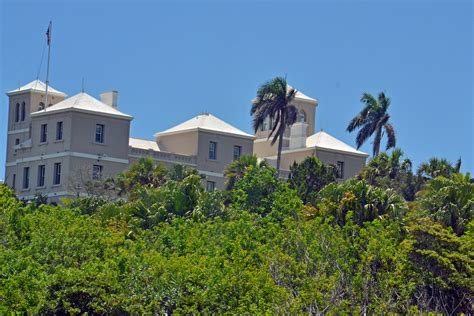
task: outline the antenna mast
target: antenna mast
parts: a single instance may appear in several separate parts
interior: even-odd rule
[[[47,37],[48,51],[47,68],[46,79],[45,101],[45,105],[44,110],[45,108],[45,111],[48,106],[48,97],[49,77],[50,61],[51,41],[52,25],[52,21],[50,21],[47,32],[46,33]]]

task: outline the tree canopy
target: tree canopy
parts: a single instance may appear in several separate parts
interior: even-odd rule
[[[114,200],[94,196],[69,200],[59,207],[40,202],[26,203],[17,199],[8,187],[0,185],[0,313],[63,314],[198,314],[378,314],[473,313],[474,281],[474,227],[473,214],[474,186],[468,174],[453,173],[446,177],[420,178],[420,189],[415,192],[414,201],[407,201],[398,187],[390,186],[412,169],[396,155],[379,154],[357,178],[335,183],[330,168],[313,157],[293,166],[289,181],[278,178],[276,169],[248,157],[235,163],[227,174],[233,184],[224,191],[205,192],[197,170],[181,167],[168,170],[150,160],[142,160],[114,180],[121,197]]]

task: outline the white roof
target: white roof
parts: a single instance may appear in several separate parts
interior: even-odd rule
[[[39,80],[35,80],[17,89],[7,92],[7,95],[9,95],[27,91],[31,91],[44,92],[46,91],[46,84],[43,82]],[[48,93],[64,96],[66,96],[66,94],[53,88],[50,86],[48,86]]]
[[[82,92],[73,96],[44,109],[45,110],[40,110],[31,114],[33,116],[35,116],[63,111],[73,110],[81,112],[91,112],[108,116],[127,119],[131,120],[132,116],[125,114],[110,106],[98,100],[86,93]]]
[[[321,131],[312,135],[306,139],[306,147],[309,148],[314,147],[324,149],[328,149],[337,151],[341,151],[355,154],[368,156],[368,154],[362,152],[339,140],[334,137],[323,131]]]
[[[129,146],[134,148],[138,148],[140,149],[149,150],[160,151],[158,144],[153,140],[148,140],[136,138],[129,138]]]
[[[317,100],[308,96],[304,94],[300,91],[297,89],[295,90],[297,91],[295,97],[297,99],[299,99],[314,102],[318,102]],[[287,90],[292,89],[296,89],[291,86],[292,85],[287,85]]]
[[[189,120],[182,123],[162,132],[155,133],[155,137],[192,131],[197,130],[201,130],[221,133],[226,134],[233,135],[250,138],[254,139],[254,136],[244,132],[229,124],[216,117],[211,114],[206,113],[197,116]]]

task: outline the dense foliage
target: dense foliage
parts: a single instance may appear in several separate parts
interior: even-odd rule
[[[144,159],[115,179],[107,181],[109,189],[121,194],[113,201],[95,196],[67,201],[61,206],[46,205],[40,198],[28,205],[18,200],[7,186],[0,186],[0,313],[11,311],[39,314],[87,313],[106,314],[220,313],[274,314],[329,313],[333,314],[440,313],[450,314],[473,313],[474,274],[474,185],[467,176],[456,173],[432,179],[424,178],[414,202],[407,202],[399,185],[390,189],[391,184],[406,180],[405,171],[394,162],[378,168],[387,157],[383,156],[363,170],[359,178],[337,183],[331,176],[330,169],[313,157],[293,167],[291,181],[279,180],[275,169],[248,158],[229,169],[232,185],[225,191],[206,192],[201,185],[202,178],[195,170],[183,167],[167,170]]]

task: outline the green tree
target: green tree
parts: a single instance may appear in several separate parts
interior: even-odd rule
[[[267,118],[270,118],[274,123],[268,136],[269,139],[273,136],[271,143],[273,145],[278,141],[276,170],[279,174],[280,168],[281,154],[284,134],[286,129],[296,122],[297,118],[297,111],[296,107],[290,104],[295,97],[297,91],[287,85],[286,79],[281,77],[277,77],[262,85],[258,90],[257,95],[253,102],[251,110],[251,114],[253,117],[253,128],[256,133],[260,127],[261,128]]]
[[[235,160],[226,167],[224,171],[224,174],[226,178],[226,190],[231,190],[234,186],[236,181],[242,178],[245,173],[250,166],[257,167],[268,167],[268,163],[264,160],[258,163],[258,158],[254,155],[242,155],[239,159]]]
[[[468,223],[474,218],[474,183],[470,183],[470,174],[468,173],[465,175],[458,173],[452,175],[450,179],[440,176],[427,182],[423,190],[419,192],[417,201],[420,205],[420,208],[427,211],[433,219],[446,226],[452,228],[457,235],[462,235],[464,232]]]
[[[298,194],[304,203],[307,203],[311,201],[312,196],[322,189],[326,185],[336,181],[335,171],[335,167],[325,165],[321,160],[313,156],[311,156],[304,159],[301,163],[295,163],[290,167],[289,182],[290,187],[296,190]]]
[[[357,148],[359,148],[375,133],[373,144],[373,157],[377,156],[379,152],[382,138],[385,131],[387,138],[386,150],[387,150],[396,146],[396,137],[394,128],[389,121],[390,117],[388,113],[388,109],[390,105],[390,100],[382,91],[376,100],[372,95],[365,93],[361,96],[361,101],[364,105],[364,107],[360,113],[351,120],[347,128],[347,131],[352,132],[357,129],[359,129],[356,140]]]
[[[415,193],[419,190],[420,185],[412,171],[412,162],[408,159],[403,159],[403,152],[397,148],[390,153],[382,152],[372,159],[369,162],[360,172],[358,176],[358,179],[366,180],[369,184],[383,188],[389,189],[389,188],[393,189],[398,193],[404,196],[406,200],[413,201],[415,197]]]
[[[450,163],[447,159],[441,158],[442,159],[433,157],[427,162],[421,163],[417,170],[417,174],[425,180],[429,179],[433,179],[439,176],[448,177],[455,173],[459,173],[461,166],[461,158],[454,165]]]
[[[119,190],[119,194],[130,194],[138,186],[159,187],[167,181],[168,177],[168,170],[161,164],[155,164],[152,158],[146,157],[148,158],[140,158],[138,162],[131,165],[128,170],[124,171],[116,177],[117,186]]]
[[[316,196],[314,203],[319,214],[324,217],[333,216],[337,224],[342,225],[346,224],[346,217],[349,211],[353,211],[353,221],[358,225],[362,225],[367,221],[372,221],[377,218],[389,216],[394,219],[401,218],[407,209],[406,201],[399,195],[390,189],[386,190],[369,185],[366,181],[349,180],[342,183],[332,183],[323,188]]]
[[[417,280],[414,284],[413,302],[418,305],[418,312],[425,313],[429,311],[449,315],[453,315],[463,313],[468,315],[473,313],[474,277],[474,261],[472,253],[472,239],[459,237],[450,230],[429,218],[413,216],[405,228],[409,233],[408,237],[401,243],[401,248],[408,253],[410,264],[403,273],[407,281]],[[474,228],[472,221],[470,229]]]
[[[243,177],[237,180],[231,193],[231,201],[234,208],[238,210],[244,210],[264,216],[268,215],[271,211],[274,195],[282,186],[282,182],[278,179],[274,168],[261,168],[250,166],[247,170]]]

